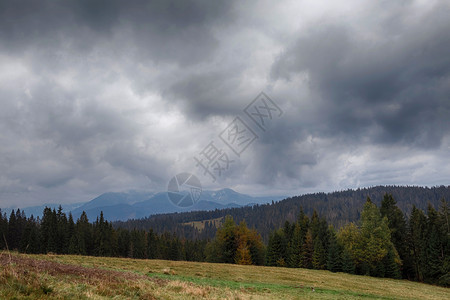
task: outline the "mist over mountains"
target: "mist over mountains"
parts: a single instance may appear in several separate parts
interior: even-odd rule
[[[158,193],[134,191],[122,192],[109,192],[102,194],[90,201],[61,206],[68,215],[70,211],[75,219],[79,217],[84,210],[87,213],[89,220],[93,221],[102,211],[106,220],[113,221],[125,221],[129,219],[135,219],[142,218],[157,214],[221,209],[242,207],[247,205],[262,204],[283,199],[286,196],[271,196],[255,197],[237,192],[228,188],[215,191],[203,191],[197,203],[190,207],[183,208],[174,205],[169,199],[166,192],[158,192]],[[58,208],[59,204],[43,204],[45,205],[22,208],[27,216],[41,217],[44,207]],[[8,213],[12,208],[2,209]]]

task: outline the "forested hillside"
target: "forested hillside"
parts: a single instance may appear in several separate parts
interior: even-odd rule
[[[379,206],[385,193],[391,194],[404,215],[410,215],[413,206],[426,211],[428,203],[437,209],[441,199],[450,200],[450,186],[430,187],[377,186],[375,187],[329,193],[320,193],[310,194],[288,198],[284,200],[270,204],[210,211],[200,211],[185,213],[177,213],[151,216],[143,219],[131,220],[124,222],[115,222],[112,226],[130,229],[145,229],[152,228],[155,232],[162,233],[166,231],[175,232],[177,236],[192,239],[213,238],[217,229],[212,222],[206,224],[203,230],[198,230],[191,226],[186,226],[182,223],[205,220],[210,220],[231,215],[238,223],[244,219],[248,226],[257,230],[261,235],[264,242],[268,241],[270,232],[282,226],[286,220],[292,222],[297,219],[301,206],[306,215],[312,215],[314,210],[336,228],[340,228],[349,222],[354,222],[358,220],[367,197],[371,198],[374,203]]]
[[[283,226],[270,232],[268,243],[264,243],[259,232],[254,229],[249,229],[245,221],[236,223],[232,216],[226,216],[212,240],[180,238],[170,232],[159,234],[154,232],[152,228],[146,230],[115,228],[100,215],[92,224],[84,212],[75,222],[71,214],[67,217],[60,206],[58,210],[48,208],[44,209],[42,220],[31,217],[27,218],[22,210],[12,211],[9,218],[0,212],[0,249],[13,249],[26,253],[48,253],[127,257],[134,258],[156,258],[170,260],[184,260],[226,263],[266,265],[336,271],[380,277],[402,278],[450,286],[450,208],[447,201],[442,199],[437,210],[429,203],[425,212],[413,206],[411,213],[406,217],[399,208],[391,194],[385,194],[380,206],[375,205],[368,196],[362,208],[361,216],[355,223],[351,221],[337,230],[315,211],[309,216],[304,213],[302,207],[295,222],[284,220]],[[189,228],[193,226],[181,225]]]

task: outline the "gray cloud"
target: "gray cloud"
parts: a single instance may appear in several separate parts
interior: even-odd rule
[[[25,51],[31,48],[40,47],[51,51],[55,47],[63,47],[68,45],[80,55],[86,55],[100,42],[115,42],[113,50],[119,52],[131,47],[143,58],[158,60],[168,60],[184,65],[191,64],[211,55],[217,46],[217,42],[211,31],[212,26],[230,16],[230,2],[226,1],[214,2],[192,0],[194,1],[133,1],[126,3],[119,1],[66,1],[62,2],[46,1],[2,1],[1,6],[0,21],[2,47],[10,51]]]
[[[330,2],[323,8],[305,2],[293,3],[209,1],[63,1],[0,1],[0,207],[51,202],[87,201],[103,192],[133,189],[163,191],[169,179],[178,172],[194,172],[200,177],[205,188],[231,187],[243,192],[262,194],[290,194],[348,188],[378,184],[448,184],[450,173],[444,166],[449,163],[450,65],[449,5],[443,0],[430,5],[411,1],[378,4],[371,1],[355,1],[353,10],[347,10]],[[215,184],[197,168],[193,159],[213,139],[234,161],[230,169]],[[217,137],[235,116],[241,116],[260,137],[238,158]],[[262,90],[269,94],[285,113],[271,122],[267,131],[263,132],[244,115],[243,109]]]
[[[333,23],[329,24],[314,25],[312,29],[301,32],[297,40],[282,53],[274,64],[271,72],[272,78],[289,80],[293,74],[304,73],[308,75],[311,88],[320,96],[321,101],[317,106],[317,113],[327,120],[326,126],[320,128],[318,134],[336,135],[342,134],[352,139],[362,140],[368,136],[372,142],[389,144],[396,143],[427,148],[439,147],[443,137],[449,133],[450,125],[448,115],[450,108],[449,93],[450,58],[444,54],[450,50],[450,41],[448,11],[448,5],[443,4],[411,22],[393,30],[387,26],[382,28],[382,32],[373,37],[369,33],[347,25]],[[398,18],[406,17],[394,14]]]

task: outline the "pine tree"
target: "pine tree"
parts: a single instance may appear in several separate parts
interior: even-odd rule
[[[314,242],[312,236],[311,230],[308,230],[305,238],[305,242],[302,251],[303,262],[302,263],[302,267],[310,269],[313,268],[313,262],[314,246]]]
[[[222,227],[218,229],[216,237],[218,244],[220,258],[218,259],[222,262],[227,263],[234,263],[237,246],[236,233],[236,226],[232,217],[231,216],[227,216]]]
[[[387,255],[383,258],[382,264],[384,268],[384,277],[392,278],[397,279],[401,278],[400,265],[400,261],[398,260],[398,256],[395,252],[395,248],[391,247],[388,251]]]
[[[373,204],[368,198],[361,215],[361,237],[359,245],[359,253],[358,260],[361,264],[364,274],[368,270],[372,276],[373,275],[383,276],[384,272],[379,271],[383,269],[379,265],[388,252],[391,247],[395,248],[391,240],[387,217],[382,218],[378,209],[375,204]]]
[[[113,253],[113,234],[112,229],[108,222],[104,220],[103,211],[101,211],[100,216],[95,223],[93,228],[94,236],[94,241],[95,245],[94,250],[94,255],[103,256],[111,256]]]
[[[86,213],[83,211],[76,223],[77,250],[76,254],[86,255],[90,255],[93,253],[92,248],[92,225],[90,224]]]
[[[339,243],[338,242],[336,234],[333,228],[330,228],[330,242],[328,250],[327,265],[327,269],[333,272],[337,272],[342,271],[342,249]]]
[[[342,253],[342,271],[346,273],[352,274],[356,274],[355,273],[356,266],[353,258],[351,254],[345,247]]]
[[[154,259],[158,257],[157,252],[158,254],[158,239],[157,235],[153,232],[153,229],[150,229],[147,235],[147,240],[148,244],[147,249],[147,257],[150,259]]]
[[[58,253],[59,251],[58,246],[60,239],[58,233],[58,225],[57,214],[55,209],[53,209],[50,214],[49,217],[50,228],[49,232],[49,236],[47,246],[47,251],[53,253]]]
[[[69,212],[68,227],[67,231],[67,236],[68,242],[66,247],[67,249],[67,253],[70,254],[75,254],[77,253],[76,246],[77,242],[76,237],[76,229],[72,214],[70,213]]]
[[[130,233],[129,230],[119,229],[118,232],[118,238],[117,255],[121,257],[128,257],[129,248],[131,243]],[[150,258],[158,258],[156,255],[155,256]]]
[[[15,249],[17,249],[19,240],[18,239],[19,235],[19,231],[15,212],[12,210],[10,215],[8,224],[7,239],[8,246],[10,250]]]
[[[423,281],[423,273],[426,266],[426,254],[425,256],[426,240],[425,236],[426,230],[426,217],[422,211],[413,206],[409,223],[409,234],[410,248],[412,252],[414,268],[415,270],[415,279],[419,281]]]
[[[443,286],[450,287],[450,208],[448,203],[445,199],[441,199],[441,202],[439,210],[439,232],[441,232],[442,242],[442,249],[441,253],[442,261],[442,273],[443,275],[438,278],[437,283]]]
[[[348,268],[354,270],[351,272],[355,272],[356,265],[357,263],[361,264],[362,249],[360,247],[361,234],[359,228],[353,223],[349,223],[340,229],[337,235],[338,241],[343,247],[343,257],[342,255],[343,263],[343,272],[349,272],[344,269],[344,265],[348,264]]]
[[[51,252],[56,253],[58,249],[57,248],[57,222],[56,211],[53,209],[46,207],[45,206],[41,223],[41,252],[46,253]]]
[[[1,208],[0,211],[0,249],[6,249],[6,246],[5,241],[8,235],[7,231],[8,227],[8,220],[6,216],[6,214],[3,214]]]
[[[169,249],[169,259],[172,260],[180,260],[180,259],[182,255],[181,246],[179,241],[176,237],[175,235],[174,235],[169,244],[170,244]]]
[[[62,210],[62,206],[60,205],[56,213],[56,250],[55,248],[56,253],[67,253],[68,250],[67,247],[69,239],[68,234],[68,223],[66,215]]]
[[[312,258],[312,264],[314,269],[325,269],[326,267],[326,263],[327,255],[324,248],[323,248],[321,240],[317,237],[314,242],[314,250]]]
[[[399,256],[403,263],[403,275],[406,279],[410,273],[414,271],[412,260],[410,256],[410,252],[407,246],[407,226],[405,218],[401,210],[397,207],[396,202],[391,194],[386,193],[383,198],[380,209],[381,217],[387,217],[388,221],[388,225],[390,230],[391,236],[391,240],[394,246],[397,251]]]
[[[301,255],[302,251],[302,247],[304,243],[304,238],[302,235],[302,230],[298,222],[295,225],[293,233],[292,239],[288,246],[288,253],[289,258],[288,262],[288,266],[293,267],[300,267],[301,265],[302,257]]]
[[[437,281],[443,274],[442,269],[443,263],[443,259],[441,256],[441,246],[438,231],[434,225],[430,230],[429,234],[430,234],[425,248],[426,264],[424,267],[424,278],[426,282],[433,283]]]
[[[277,230],[271,234],[268,245],[267,250],[267,259],[266,264],[269,266],[277,266],[286,265],[286,239],[284,235],[284,230]]]
[[[35,220],[33,216],[30,217],[30,218],[26,220],[25,228],[24,228],[20,243],[19,251],[21,252],[28,253],[39,253],[40,249],[39,238],[39,231]]]

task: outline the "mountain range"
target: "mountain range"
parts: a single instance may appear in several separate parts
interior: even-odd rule
[[[110,192],[102,194],[90,201],[82,203],[66,204],[62,205],[64,213],[71,212],[75,221],[85,210],[90,221],[95,220],[102,211],[106,220],[113,221],[124,221],[130,219],[136,219],[146,217],[157,214],[196,211],[211,210],[240,207],[257,204],[264,204],[273,201],[277,201],[286,198],[285,196],[270,196],[256,197],[240,193],[228,188],[215,191],[204,190],[201,194],[199,199],[194,205],[185,208],[174,205],[169,199],[166,192],[160,192],[156,193],[148,192],[131,191],[125,192]],[[41,217],[44,207],[57,208],[60,204],[43,204],[45,205],[22,208],[27,216]],[[2,211],[10,211],[10,208]]]
[[[244,220],[248,227],[256,229],[261,235],[264,241],[268,242],[269,235],[274,230],[283,226],[285,221],[294,222],[297,218],[301,210],[307,215],[311,217],[315,210],[320,217],[325,218],[328,223],[336,228],[340,228],[350,222],[359,222],[365,201],[370,198],[379,208],[385,194],[391,194],[407,219],[410,215],[413,207],[427,211],[429,204],[437,210],[442,204],[441,199],[450,200],[450,186],[423,187],[415,186],[374,186],[376,187],[363,188],[325,193],[316,193],[290,197],[280,201],[276,201],[260,205],[246,206],[209,211],[195,211],[180,213],[174,213],[154,215],[148,218],[129,220],[125,222],[119,221],[113,223],[114,226],[129,229],[145,229],[152,228],[156,233],[173,232],[182,238],[195,239],[206,239],[214,237],[217,229],[217,224],[215,220],[222,219],[228,215],[232,216],[237,224]],[[207,224],[202,230],[198,230],[194,224],[199,222]]]

